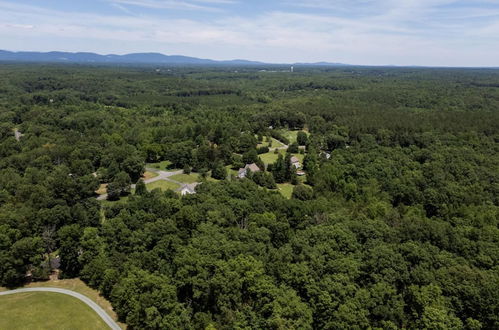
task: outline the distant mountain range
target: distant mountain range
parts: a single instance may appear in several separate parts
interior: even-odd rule
[[[220,61],[177,55],[166,55],[158,53],[137,53],[122,55],[103,55],[87,52],[79,52],[75,53],[67,52],[15,52],[0,50],[0,61],[27,62],[62,63],[115,64],[147,64],[170,65],[260,65],[271,64],[260,62],[236,59],[228,61]],[[285,64],[288,65],[305,65],[328,66],[342,66],[346,64],[321,62],[319,63],[307,63]]]

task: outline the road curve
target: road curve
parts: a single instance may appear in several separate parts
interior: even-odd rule
[[[86,304],[96,312],[111,329],[116,330],[121,330],[120,326],[99,306],[94,302],[87,297],[79,293],[72,291],[64,289],[47,287],[37,287],[33,288],[28,288],[18,289],[0,292],[0,296],[19,293],[34,292],[50,292],[64,294],[71,296],[78,299]]]
[[[146,168],[146,171],[154,172],[154,173],[158,174],[158,176],[148,179],[144,180],[144,183],[147,184],[158,181],[162,180],[172,182],[181,186],[185,184],[178,181],[171,179],[170,178],[170,177],[175,175],[182,174],[184,170],[170,171],[163,171],[158,169],[150,168]],[[107,193],[97,196],[97,200],[103,201],[101,200],[107,200],[108,195]],[[130,188],[135,189],[136,184],[132,184]]]

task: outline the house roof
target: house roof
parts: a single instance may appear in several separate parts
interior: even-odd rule
[[[176,190],[180,192],[185,190],[190,193],[195,193],[195,189],[199,183],[193,183],[189,184],[185,184],[183,185],[179,188]]]
[[[246,171],[248,169],[252,172],[256,172],[260,171],[260,168],[254,163],[250,164],[247,164],[245,167]]]
[[[290,159],[291,163],[298,163],[300,162],[298,158],[296,156],[292,156]]]

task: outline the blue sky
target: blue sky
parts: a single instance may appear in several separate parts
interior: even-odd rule
[[[375,65],[499,66],[499,0],[293,0],[93,0],[78,1],[58,0],[0,0],[0,49],[46,51],[84,51],[121,54],[135,52],[157,52],[223,60],[239,58],[279,63],[323,61]]]

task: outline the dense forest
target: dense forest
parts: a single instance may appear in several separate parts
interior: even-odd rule
[[[296,67],[293,73],[282,67],[211,67],[176,68],[1,64],[0,69],[0,286],[17,287],[28,281],[45,280],[53,270],[49,259],[60,256],[60,278],[79,277],[110,300],[120,319],[134,329],[499,329],[499,70],[337,67]],[[143,177],[149,165],[158,163],[199,176],[195,194],[182,195],[169,189],[147,189]],[[261,170],[238,180],[234,172],[252,162]],[[301,176],[290,163],[293,154],[303,160]],[[108,200],[98,200],[96,191],[107,183]],[[278,189],[286,186],[293,191],[288,197]],[[285,147],[273,151],[279,141]]]

